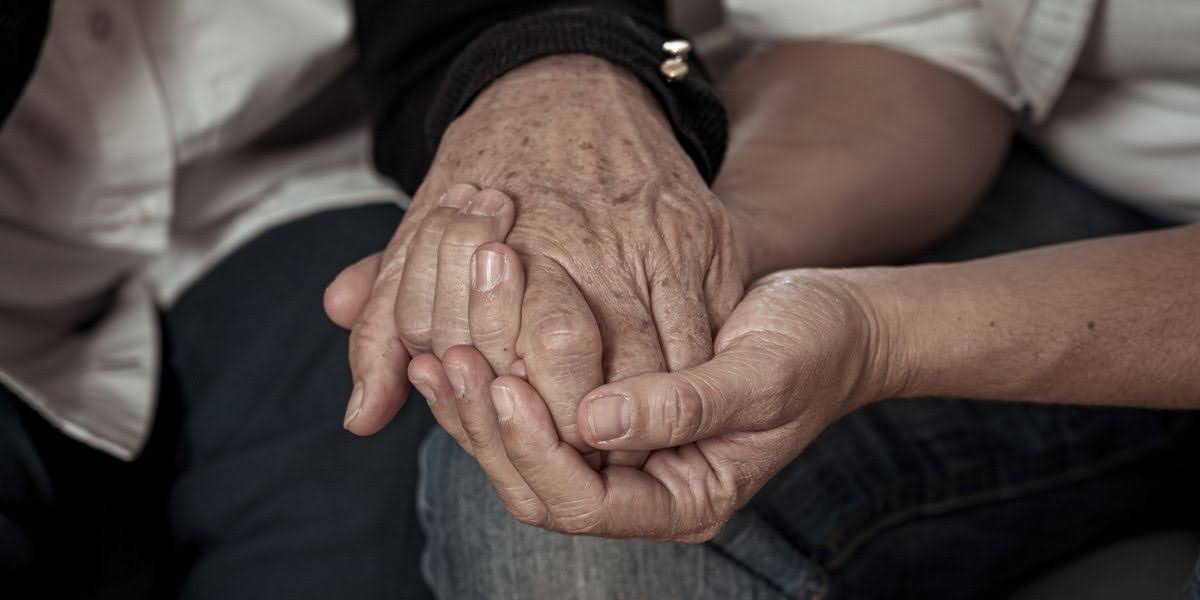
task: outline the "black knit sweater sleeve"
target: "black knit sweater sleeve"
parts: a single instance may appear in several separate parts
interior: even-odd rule
[[[726,146],[727,125],[724,110],[701,65],[693,60],[691,73],[680,81],[668,82],[658,70],[665,57],[662,43],[679,37],[667,27],[663,0],[526,1],[512,0],[356,0],[356,34],[364,74],[372,102],[375,165],[380,172],[398,182],[409,193],[415,192],[429,167],[445,129],[491,81],[531,60],[555,54],[580,53],[604,58],[632,72],[654,93],[672,124],[682,147],[690,154],[701,174],[711,182],[720,166]]]
[[[47,32],[50,9],[50,0],[5,0],[0,6],[0,127],[2,127],[30,77]]]

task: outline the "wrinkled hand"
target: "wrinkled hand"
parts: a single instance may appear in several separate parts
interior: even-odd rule
[[[453,407],[466,433],[467,447],[485,469],[510,513],[522,522],[567,533],[689,542],[706,541],[773,476],[833,421],[852,410],[886,395],[885,366],[876,363],[878,337],[872,308],[863,303],[852,281],[823,271],[792,271],[770,276],[754,286],[717,336],[715,357],[709,362],[672,374],[648,374],[604,386],[586,395],[577,423],[588,445],[603,450],[653,450],[642,469],[611,465],[597,471],[558,435],[546,404],[526,381],[509,376],[493,380],[489,365],[473,348],[458,347],[446,352],[443,373],[433,361],[420,367],[420,380]]]
[[[430,352],[442,357],[451,346],[476,343],[497,373],[507,373],[516,359],[523,359],[530,381],[543,396],[565,440],[583,449],[574,414],[582,395],[601,384],[644,373],[687,368],[711,357],[712,329],[723,321],[741,295],[746,269],[726,214],[679,145],[658,104],[632,75],[591,57],[569,56],[544,59],[512,72],[491,85],[448,130],[431,171],[385,254],[346,271],[327,292],[327,310],[336,322],[352,325],[351,364],[357,387],[347,411],[347,428],[358,434],[373,434],[395,415],[404,398],[408,357]],[[507,243],[519,253],[529,275],[518,327],[473,337],[467,314],[472,253],[477,247],[501,239],[510,222]],[[482,209],[476,198],[485,193],[499,199],[493,226],[481,226]],[[373,280],[365,307],[353,289]],[[500,195],[451,181],[503,191]]]

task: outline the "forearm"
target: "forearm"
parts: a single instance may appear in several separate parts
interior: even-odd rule
[[[744,234],[755,241],[752,263],[755,275],[795,266],[842,266],[894,260],[911,254],[950,230],[990,178],[1005,152],[1013,119],[1004,107],[969,82],[926,61],[880,47],[837,43],[795,42],[774,47],[742,62],[724,85],[732,124],[729,156],[715,189],[730,208]]]
[[[879,270],[864,280],[870,305],[878,307],[887,356],[889,391],[901,396],[936,396],[1078,404],[1200,409],[1200,278],[1196,277],[1200,256],[1200,225],[1068,244],[962,263]]]

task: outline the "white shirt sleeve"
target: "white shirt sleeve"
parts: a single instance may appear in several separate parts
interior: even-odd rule
[[[760,40],[803,39],[829,39],[881,45],[919,57],[964,77],[1013,110],[1021,110],[1025,102],[1000,46],[993,35],[977,0],[724,0],[732,24],[739,33]]]

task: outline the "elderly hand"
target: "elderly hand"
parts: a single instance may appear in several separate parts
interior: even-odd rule
[[[886,365],[879,363],[886,346],[872,308],[862,300],[853,277],[871,272],[798,271],[779,273],[756,284],[722,328],[715,343],[716,354],[712,361],[674,373],[645,374],[588,392],[577,417],[582,436],[589,445],[600,450],[653,450],[642,468],[610,466],[597,470],[559,436],[549,409],[532,386],[515,376],[494,379],[486,359],[469,347],[450,348],[441,364],[431,356],[414,361],[411,376],[420,389],[439,398],[434,410],[440,422],[460,423],[456,436],[485,469],[509,511],[520,521],[566,533],[690,542],[706,541],[775,474],[835,419],[867,403],[887,396]],[[518,301],[521,278],[511,267],[495,289],[492,305]],[[487,250],[505,252],[497,243]]]
[[[746,270],[727,215],[677,141],[657,102],[634,77],[599,59],[581,56],[543,58],[492,83],[448,130],[431,171],[386,253],[345,272],[327,293],[327,308],[334,320],[353,327],[350,359],[357,387],[347,410],[347,428],[358,434],[373,434],[391,419],[405,398],[405,368],[410,356],[431,352],[442,357],[451,346],[475,343],[497,373],[506,373],[518,356],[524,360],[529,379],[547,402],[564,439],[583,449],[574,414],[582,395],[599,385],[643,373],[688,368],[711,357],[712,328],[723,321],[741,295]],[[528,266],[528,285],[518,327],[472,333],[466,314],[472,252],[484,243],[501,240],[511,224],[507,240]],[[353,289],[373,277],[372,290],[364,306]],[[463,182],[503,191],[499,194],[452,182]]]

